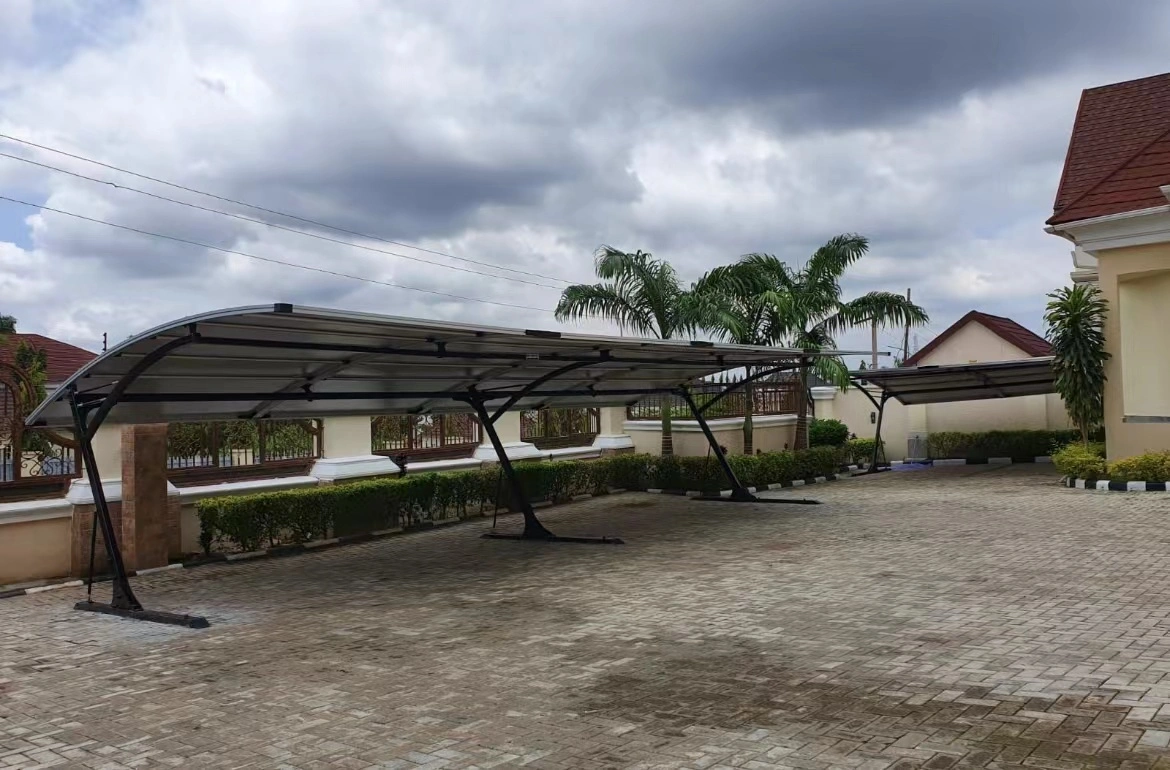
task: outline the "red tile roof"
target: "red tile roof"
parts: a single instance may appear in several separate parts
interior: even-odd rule
[[[1058,224],[1101,216],[1139,210],[1168,204],[1158,187],[1170,183],[1170,73],[1089,89],[1083,92],[1071,136],[1063,172],[1049,224]]]
[[[998,336],[1032,357],[1040,357],[1052,355],[1051,344],[1043,338],[1009,318],[992,315],[972,310],[933,339],[904,362],[902,366],[914,366],[962,328],[972,321],[979,323]]]
[[[37,334],[15,333],[6,335],[7,339],[0,343],[0,361],[12,363],[15,351],[22,341],[36,348],[45,350],[47,362],[47,379],[49,384],[60,384],[85,364],[97,357],[97,354],[69,344]]]

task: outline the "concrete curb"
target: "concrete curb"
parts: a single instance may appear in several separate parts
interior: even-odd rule
[[[1113,492],[1163,492],[1170,491],[1170,482],[1119,481],[1103,480],[1092,481],[1070,477],[1065,477],[1061,479],[1061,486],[1083,490]]]
[[[1009,457],[994,457],[983,460],[975,460],[956,458],[925,459],[920,461],[895,460],[890,463],[891,467],[908,464],[929,465],[937,467],[971,465],[1001,465],[1038,463],[1039,464],[1051,464],[1051,456],[1036,456],[1032,460],[1016,461]]]

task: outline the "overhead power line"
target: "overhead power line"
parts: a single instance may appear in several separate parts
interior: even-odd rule
[[[453,299],[541,312],[555,312],[550,309],[489,300],[378,280],[327,269],[300,264],[226,248],[179,237],[145,230],[67,211],[6,196],[0,195],[1,200],[98,224],[146,236],[154,237],[260,261],[363,282],[387,287],[420,292]]]
[[[84,156],[10,135],[0,133],[0,138],[92,164],[162,185],[274,215],[298,221],[318,227],[362,238],[420,251],[468,263],[529,276],[568,284],[573,283],[566,279],[458,256],[453,254],[367,234],[323,222],[204,191],[155,177],[133,171]]]
[[[0,152],[0,156],[29,164],[91,182],[139,194],[162,201],[187,207],[321,240],[457,271],[557,290],[559,287],[515,277],[495,274],[473,269],[456,266],[356,243],[266,221],[163,196],[148,191],[107,180],[89,176],[13,154]]]

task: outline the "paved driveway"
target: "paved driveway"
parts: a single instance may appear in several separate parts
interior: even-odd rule
[[[156,767],[445,768],[520,766],[541,768],[1138,767],[1170,764],[1170,545],[1170,495],[1089,493],[1060,489],[1041,466],[892,473],[809,488],[823,506],[737,506],[631,494],[545,511],[545,520],[563,533],[621,534],[626,546],[554,545],[481,540],[479,523],[281,560],[157,574],[135,580],[141,597],[157,608],[207,614],[214,626],[193,632],[70,611],[74,590],[0,601],[0,766]]]

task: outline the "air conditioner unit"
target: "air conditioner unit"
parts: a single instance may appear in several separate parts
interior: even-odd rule
[[[923,461],[929,458],[928,434],[924,432],[910,432],[907,437],[907,446],[906,461]]]

